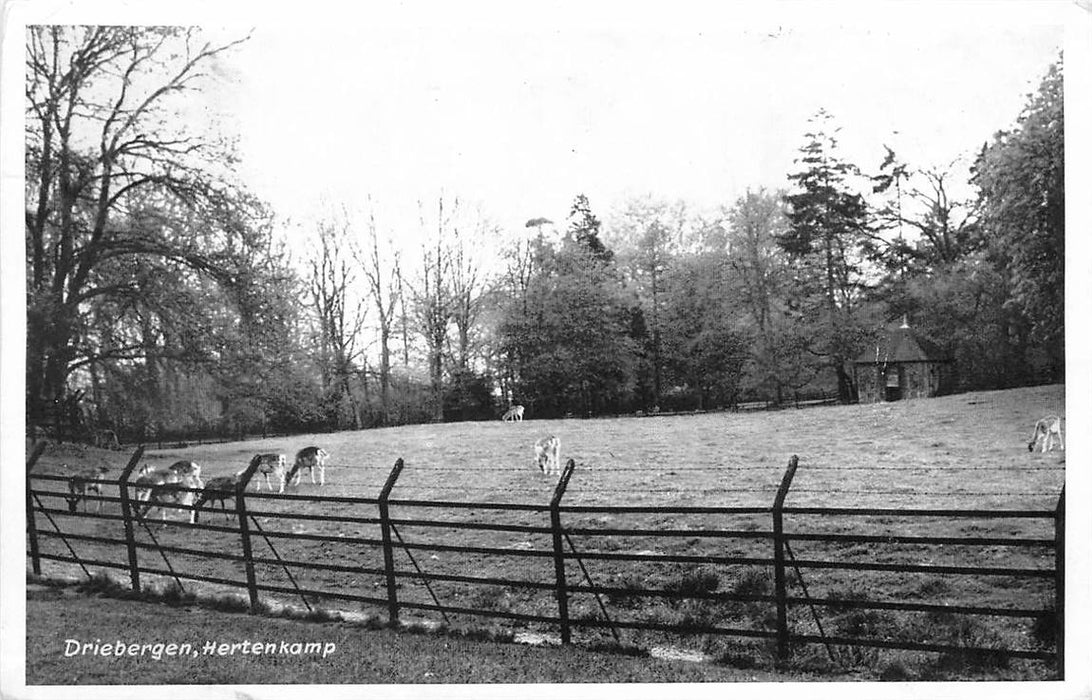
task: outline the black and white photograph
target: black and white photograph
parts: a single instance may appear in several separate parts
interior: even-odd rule
[[[1092,352],[1087,336],[1092,100],[1092,4],[1084,0],[1029,2],[393,2],[297,5],[26,1],[4,3],[0,64],[2,429],[2,633],[3,697],[290,697],[301,691],[340,697],[657,697],[678,691],[701,696],[1092,698],[1089,440]]]

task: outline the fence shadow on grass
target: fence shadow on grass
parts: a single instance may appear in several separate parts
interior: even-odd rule
[[[133,592],[141,592],[141,575],[168,576],[184,592],[184,580],[246,590],[252,613],[261,610],[261,593],[297,596],[308,609],[339,601],[382,609],[393,626],[406,614],[439,614],[450,625],[453,618],[491,619],[508,625],[555,630],[562,643],[571,643],[575,629],[592,636],[608,633],[622,647],[622,634],[699,638],[726,658],[740,653],[718,639],[752,640],[783,662],[807,647],[823,648],[831,662],[845,668],[886,649],[932,652],[972,664],[982,660],[1029,659],[1053,663],[1060,679],[1064,665],[1064,487],[1054,510],[821,507],[786,506],[800,462],[792,456],[770,507],[595,505],[568,505],[563,501],[576,464],[569,459],[547,504],[392,498],[404,466],[399,458],[375,498],[248,491],[259,464],[257,456],[239,476],[235,489],[220,493],[222,524],[211,523],[217,510],[186,505],[169,506],[195,515],[195,522],[172,520],[154,527],[131,475],[144,450],[138,447],[118,479],[83,479],[98,488],[72,504],[71,476],[33,473],[42,443],[27,461],[27,551],[34,574],[40,574],[42,560],[77,564],[90,579],[92,568],[126,570]],[[1040,592],[1049,603],[1037,608],[953,601],[964,581],[978,601],[983,581]],[[1053,530],[1049,537],[952,535],[956,523],[989,522],[1038,523]],[[1022,552],[1053,567],[970,565],[972,551],[997,559],[999,552]],[[986,634],[981,619],[1001,619],[1031,627],[1024,646],[1007,643],[1021,635]],[[940,528],[944,535],[891,533],[892,522]],[[654,517],[659,524],[621,527],[615,521]],[[915,600],[905,594],[906,580],[920,579]],[[933,563],[951,552],[957,563]],[[103,505],[117,503],[119,512],[103,512]],[[63,544],[45,552],[43,540]],[[306,575],[321,578],[315,585],[299,579]],[[662,527],[697,520],[698,526]],[[895,593],[882,598],[875,594],[892,587]],[[57,519],[77,525],[63,531]],[[204,568],[180,562],[204,561]]]

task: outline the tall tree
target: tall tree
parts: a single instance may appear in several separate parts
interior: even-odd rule
[[[728,228],[728,261],[740,300],[746,312],[745,326],[751,329],[750,357],[753,368],[746,388],[780,404],[786,399],[788,390],[800,388],[814,377],[814,366],[803,349],[806,344],[796,322],[785,303],[790,272],[787,256],[777,244],[778,237],[784,235],[788,226],[783,193],[772,193],[759,189],[743,194],[726,213]]]
[[[665,320],[664,280],[675,258],[684,250],[694,248],[697,236],[687,215],[685,202],[670,203],[648,196],[628,199],[620,212],[610,218],[607,236],[609,243],[618,254],[618,264],[633,285],[640,301],[645,330],[647,369],[641,372],[641,388],[649,407],[659,405],[662,391],[664,366],[663,349],[663,331]]]
[[[854,316],[854,308],[860,289],[861,278],[860,261],[862,245],[868,234],[868,211],[863,196],[851,189],[850,178],[860,175],[856,167],[840,159],[836,152],[837,142],[829,113],[821,110],[810,120],[811,126],[796,162],[802,169],[788,176],[794,188],[785,198],[789,206],[789,228],[777,238],[780,247],[794,260],[797,272],[795,303],[803,318],[814,321],[813,336],[817,341],[814,351],[824,357],[836,376],[839,399],[845,403],[854,400],[854,386],[847,366],[859,344],[860,328]]]
[[[575,199],[571,208],[569,218],[569,234],[577,243],[583,246],[598,260],[602,262],[610,262],[613,258],[613,252],[602,241],[600,237],[601,220],[593,214],[587,195],[579,194]]]
[[[666,387],[663,398],[665,407],[676,410],[689,409],[705,409],[733,404],[737,398],[743,369],[748,356],[748,337],[739,327],[740,298],[733,288],[727,255],[721,250],[686,255],[676,261],[664,276],[664,352]]]
[[[391,339],[395,329],[396,311],[402,300],[401,265],[401,255],[389,237],[382,240],[375,218],[374,207],[369,196],[369,215],[366,239],[363,243],[363,250],[357,254],[357,261],[365,276],[370,297],[375,308],[378,325],[380,403],[384,425],[391,421]]]
[[[455,330],[455,345],[453,357],[456,366],[463,371],[470,370],[476,334],[489,281],[485,258],[492,247],[491,243],[498,235],[498,228],[490,222],[479,208],[472,215],[453,226],[449,252],[451,259],[450,281],[451,317]]]
[[[1011,277],[1012,301],[1021,311],[1029,329],[1028,341],[1043,351],[1047,358],[1045,374],[1056,381],[1064,376],[1064,308],[1065,198],[1063,65],[1061,58],[1048,69],[1036,93],[1031,95],[1014,128],[994,135],[993,142],[984,147],[975,164],[973,180],[979,191],[982,233],[985,242],[998,267]]]
[[[425,341],[431,394],[431,418],[438,422],[443,420],[444,357],[452,315],[452,301],[450,291],[451,257],[449,243],[452,209],[458,211],[458,199],[446,213],[443,194],[438,197],[434,233],[426,233],[426,240],[422,245],[419,275],[413,289],[413,309],[417,328]],[[420,220],[422,231],[426,230],[428,226],[422,204]]]
[[[952,195],[952,183],[956,176],[955,161],[942,168],[914,168],[900,161],[891,149],[887,147],[887,154],[878,174],[872,177],[874,183],[873,192],[889,197],[874,213],[874,230],[866,243],[866,252],[873,260],[892,273],[896,273],[901,277],[928,272],[935,267],[951,264],[973,250],[976,245],[977,208],[974,203]]]
[[[527,221],[524,227],[525,231],[535,230],[536,234],[518,235],[502,249],[501,254],[504,268],[499,281],[498,294],[494,296],[496,312],[499,318],[495,351],[502,394],[505,401],[514,402],[524,401],[517,394],[517,388],[522,386],[520,371],[527,359],[520,354],[527,348],[527,344],[514,342],[504,334],[515,326],[515,319],[530,319],[530,290],[532,282],[539,271],[535,263],[544,259],[545,241],[544,227],[553,227],[553,221],[544,217],[535,217]]]
[[[340,216],[328,218],[318,223],[317,250],[311,259],[309,279],[313,309],[318,319],[320,356],[325,389],[331,394],[335,419],[343,402],[349,406],[351,428],[358,429],[362,426],[361,408],[354,392],[353,378],[363,374],[361,336],[366,316],[365,298],[359,293],[356,260],[359,256],[350,250],[353,241],[348,214],[343,210]]]
[[[627,293],[613,261],[614,255],[599,239],[597,218],[592,215],[586,199],[578,196],[569,230],[556,248],[540,238],[534,242],[533,272],[524,300],[513,300],[505,309],[499,334],[505,356],[519,364],[511,373],[518,378],[517,393],[540,416],[556,416],[568,413],[591,415],[626,409],[631,405],[637,352],[632,339],[634,300]]]
[[[216,46],[202,40],[197,29],[161,27],[83,27],[37,26],[27,29],[26,94],[27,403],[32,415],[64,401],[72,373],[93,362],[178,356],[159,329],[173,327],[175,339],[190,340],[185,328],[217,327],[215,307],[170,303],[170,292],[214,286],[241,299],[250,294],[241,287],[259,282],[245,274],[251,253],[268,247],[267,214],[231,180],[232,154],[214,138],[188,129],[182,116],[185,97],[200,89],[219,57],[238,42]],[[93,310],[111,305],[144,319],[143,329],[92,342],[88,324]],[[197,319],[203,309],[207,324]],[[146,293],[159,287],[164,293]]]

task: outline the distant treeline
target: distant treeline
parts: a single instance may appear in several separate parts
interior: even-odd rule
[[[1064,379],[1064,131],[1061,58],[1050,68],[1012,127],[983,144],[969,169],[916,167],[889,149],[869,171],[839,157],[834,118],[821,110],[811,120],[785,191],[750,190],[713,212],[696,212],[685,203],[634,197],[600,219],[585,196],[576,195],[566,222],[532,217],[521,231],[501,231],[480,208],[443,195],[420,204],[418,228],[398,231],[366,193],[315,223],[303,250],[287,250],[271,213],[234,178],[230,143],[185,130],[177,117],[180,95],[208,84],[210,61],[230,60],[232,44],[186,52],[196,30],[156,27],[33,27],[28,31],[26,232],[27,266],[27,409],[31,423],[64,423],[81,430],[110,427],[123,436],[234,435],[348,429],[431,421],[496,419],[511,402],[525,405],[529,418],[701,410],[757,401],[777,405],[827,395],[849,403],[857,398],[851,362],[891,324],[903,319],[954,357],[958,389],[991,389]]]

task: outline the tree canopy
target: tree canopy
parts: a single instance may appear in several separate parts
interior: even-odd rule
[[[518,231],[502,231],[481,207],[445,193],[421,193],[416,229],[402,231],[367,192],[324,219],[295,225],[312,245],[287,249],[282,222],[237,180],[232,137],[192,107],[239,43],[210,44],[195,27],[36,27],[27,30],[25,227],[27,286],[27,409],[31,421],[122,426],[141,439],[150,431],[358,428],[404,422],[496,418],[510,402],[525,404],[531,417],[724,408],[752,400],[781,405],[805,394],[856,399],[852,361],[869,341],[903,318],[955,358],[958,389],[982,389],[1064,379],[1064,80],[1060,57],[1009,129],[1000,131],[978,150],[973,166],[923,164],[886,146],[870,173],[841,156],[835,117],[820,109],[808,124],[784,190],[749,188],[707,211],[650,194],[630,198],[614,210],[597,210],[583,192],[574,196],[565,222],[531,212]],[[416,248],[398,248],[404,232],[416,238]]]

